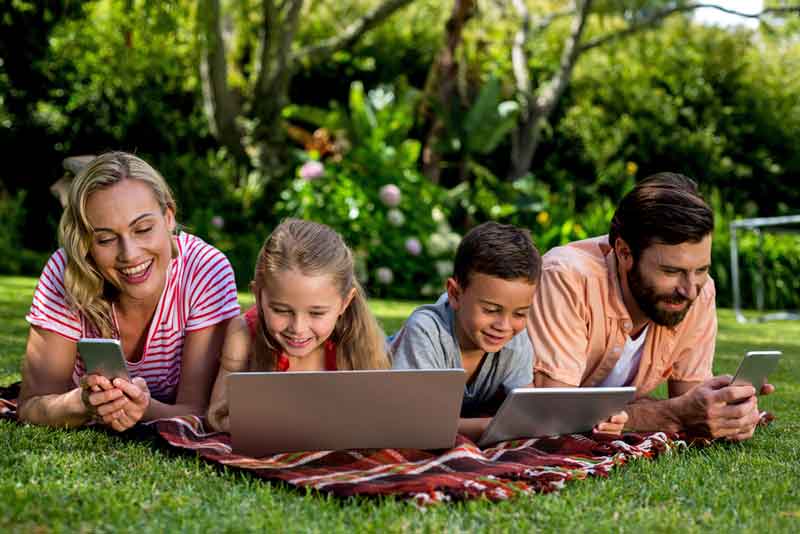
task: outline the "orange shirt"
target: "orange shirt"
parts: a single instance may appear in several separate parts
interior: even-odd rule
[[[534,299],[528,324],[528,331],[534,346],[534,372],[574,386],[597,386],[613,369],[619,358],[633,324],[623,301],[617,270],[616,258],[605,235],[554,248],[544,255],[542,278]],[[638,370],[632,384],[637,387],[637,398],[646,395],[667,379],[678,381],[702,381],[712,377],[712,366],[717,328],[714,282],[709,278],[683,320],[674,329],[652,324],[648,330]]]

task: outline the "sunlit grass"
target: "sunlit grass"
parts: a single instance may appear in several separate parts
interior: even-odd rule
[[[147,439],[132,440],[93,430],[62,431],[0,421],[0,531],[143,531],[316,531],[335,532],[464,531],[719,532],[740,531],[795,532],[800,526],[800,450],[797,446],[800,392],[796,383],[800,322],[783,322],[739,325],[729,310],[721,310],[715,372],[732,373],[745,350],[776,348],[785,352],[774,381],[779,391],[761,404],[777,414],[778,420],[744,445],[719,444],[704,450],[692,449],[654,461],[639,461],[615,471],[608,479],[594,479],[572,483],[558,494],[520,498],[495,504],[484,501],[437,506],[425,511],[392,499],[356,499],[345,501],[267,483],[243,473],[220,468]],[[19,366],[27,334],[25,315],[35,283],[34,279],[0,277],[0,384],[19,380]],[[371,305],[389,333],[396,330],[416,303],[373,301]],[[252,304],[252,296],[241,295],[242,305]]]

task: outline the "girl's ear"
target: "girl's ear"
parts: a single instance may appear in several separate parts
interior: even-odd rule
[[[460,302],[463,291],[458,282],[453,277],[449,277],[446,282],[446,289],[448,296],[448,301],[451,308],[455,310],[458,310],[460,306]]]
[[[351,288],[351,289],[346,297],[343,302],[339,315],[342,315],[351,303],[356,294],[356,290],[357,291],[355,287]]]

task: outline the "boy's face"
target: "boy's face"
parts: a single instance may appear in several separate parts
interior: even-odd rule
[[[450,305],[455,310],[456,324],[456,333],[462,353],[492,353],[497,352],[525,327],[536,285],[525,279],[506,280],[498,277],[473,272],[470,276],[468,286],[464,290],[453,277],[447,280],[447,288]]]

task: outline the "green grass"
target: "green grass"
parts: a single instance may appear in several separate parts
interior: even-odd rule
[[[0,531],[247,531],[468,531],[479,530],[518,531],[666,532],[749,531],[800,531],[800,449],[798,445],[800,387],[796,383],[800,350],[800,323],[787,322],[739,326],[729,310],[721,310],[715,372],[732,372],[745,349],[782,348],[785,356],[773,381],[779,392],[761,403],[779,418],[745,444],[719,444],[706,449],[693,449],[653,461],[642,460],[615,471],[609,478],[573,482],[558,494],[522,497],[498,504],[483,501],[438,506],[422,511],[408,504],[390,499],[355,499],[343,501],[264,482],[245,473],[220,468],[148,440],[127,440],[96,430],[62,431],[0,421]],[[17,380],[28,328],[24,318],[35,283],[34,279],[0,277],[0,385]],[[415,304],[375,300],[372,305],[388,332],[396,330]]]

